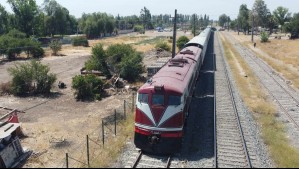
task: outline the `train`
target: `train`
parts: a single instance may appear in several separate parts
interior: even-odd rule
[[[177,153],[180,151],[184,134],[184,128],[186,120],[188,116],[189,108],[192,99],[192,95],[199,75],[199,72],[203,64],[207,50],[210,37],[213,30],[209,27],[202,32],[187,43],[181,51],[177,53],[175,57],[171,59],[150,79],[138,90],[136,103],[135,122],[135,128],[134,143],[136,147],[144,152],[159,154],[172,154]]]

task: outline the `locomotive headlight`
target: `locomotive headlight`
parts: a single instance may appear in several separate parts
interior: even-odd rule
[[[156,144],[158,144],[160,140],[159,136],[155,135],[153,135],[149,137],[149,143],[153,145]]]

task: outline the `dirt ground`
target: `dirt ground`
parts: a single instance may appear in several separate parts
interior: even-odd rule
[[[80,74],[80,70],[91,55],[91,47],[87,48],[79,47],[73,47],[66,45],[60,53],[60,57],[52,57],[50,51],[46,49],[46,57],[41,60],[42,64],[48,64],[52,72],[58,75],[57,83],[54,89],[55,94],[49,98],[38,97],[20,98],[12,96],[0,96],[0,106],[8,107],[13,109],[24,110],[27,114],[19,114],[20,120],[23,131],[27,137],[21,141],[23,146],[33,151],[34,156],[25,164],[24,168],[41,168],[60,167],[64,164],[65,158],[65,153],[71,151],[79,146],[84,141],[87,133],[91,133],[100,129],[100,124],[101,118],[107,116],[115,109],[123,105],[123,100],[130,100],[131,93],[123,93],[111,96],[100,101],[90,102],[77,102],[74,98],[74,92],[71,88],[72,77],[76,75]],[[98,43],[102,43],[106,45],[117,43],[133,43],[158,36],[172,36],[172,32],[157,33],[159,32],[148,32],[144,35],[130,34],[117,37],[90,41],[90,45],[92,46]],[[27,62],[25,61],[16,61],[12,62],[0,63],[0,83],[9,82],[11,79],[6,69],[13,66],[17,63]],[[153,46],[145,44],[143,48],[139,46],[135,46],[138,51],[151,53]],[[157,59],[152,52],[145,60],[146,64],[150,64]],[[63,140],[69,144],[58,148],[53,143]],[[66,83],[67,89],[59,89],[57,85],[59,81]],[[178,32],[179,36],[184,35],[184,32]]]

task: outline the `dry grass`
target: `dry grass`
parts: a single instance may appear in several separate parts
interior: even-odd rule
[[[245,103],[249,109],[253,112],[256,119],[261,127],[262,132],[262,136],[269,148],[271,156],[277,165],[284,168],[295,167],[299,167],[299,152],[294,148],[289,145],[289,142],[285,133],[285,129],[282,123],[277,121],[275,112],[277,111],[273,103],[269,101],[268,97],[263,90],[257,78],[242,57],[238,53],[230,43],[221,36],[223,44],[224,44],[225,54],[231,68],[238,87],[242,97]],[[245,72],[246,78],[244,75]]]
[[[292,82],[293,86],[299,89],[299,51],[298,53],[299,45],[299,40],[288,40],[284,39],[280,40],[276,39],[270,39],[270,43],[261,43],[260,41],[256,41],[257,45],[257,48],[253,48],[253,47],[250,41],[251,36],[241,35],[240,33],[239,37],[236,33],[232,33],[236,39],[240,41],[242,44],[246,46],[254,52],[261,58],[271,66],[275,70],[284,76],[284,77]],[[259,37],[255,37],[256,39]]]
[[[96,152],[92,152],[96,158],[91,161],[91,167],[94,168],[105,168],[111,166],[116,160],[129,140],[133,138],[134,126],[134,113],[132,113],[127,116],[127,120],[117,125],[121,126],[118,130],[119,135],[116,137],[110,137],[110,138],[106,140],[106,144],[105,147],[95,151]]]

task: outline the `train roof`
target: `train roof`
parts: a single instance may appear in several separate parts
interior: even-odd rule
[[[198,47],[203,48],[204,44],[205,46],[207,36],[210,34],[211,28],[206,28],[203,32],[199,33],[201,34],[197,36],[190,40],[186,45],[186,47],[191,46],[200,46]]]
[[[157,74],[153,76],[151,80],[143,86],[140,89],[141,92],[147,89],[153,90],[155,86],[164,86],[165,90],[171,91],[182,94],[188,86],[191,77],[193,72],[192,71],[196,63],[195,59],[198,54],[202,50],[199,48],[193,47],[189,47],[189,52],[180,52],[175,58],[170,60]]]

